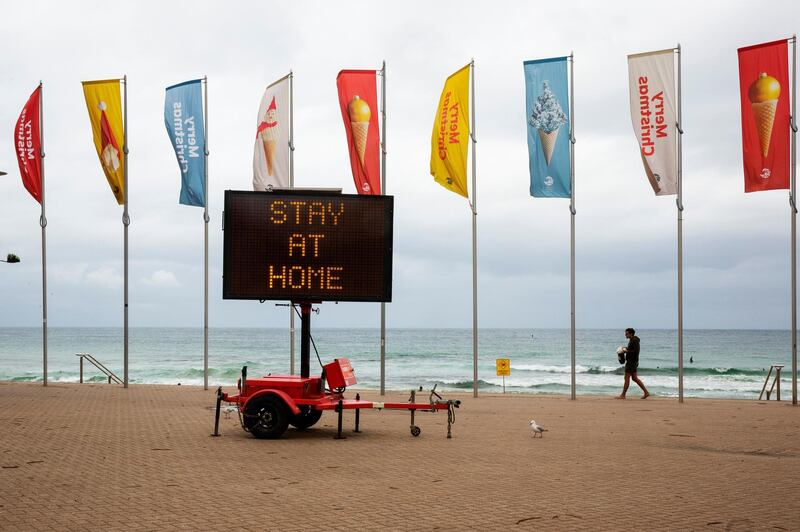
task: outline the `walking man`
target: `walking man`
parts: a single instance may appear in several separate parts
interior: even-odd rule
[[[640,345],[640,339],[636,336],[634,328],[627,328],[625,331],[625,336],[629,341],[628,346],[624,348],[625,356],[625,371],[624,386],[621,394],[616,398],[625,400],[631,379],[642,389],[643,393],[642,399],[646,399],[650,395],[644,384],[637,376],[637,370],[639,361]]]

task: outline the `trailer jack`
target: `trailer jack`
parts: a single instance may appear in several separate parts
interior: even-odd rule
[[[447,438],[450,439],[452,438],[451,426],[455,423],[455,409],[460,407],[460,400],[443,400],[441,395],[436,392],[437,383],[430,391],[429,400],[430,409],[426,410],[419,408],[409,408],[411,417],[410,432],[412,436],[417,437],[421,434],[421,428],[415,425],[415,414],[417,410],[436,412],[437,410],[446,409],[448,413],[447,428]],[[416,395],[417,391],[422,391],[421,385],[418,390],[412,390],[409,399],[410,405],[416,405]]]

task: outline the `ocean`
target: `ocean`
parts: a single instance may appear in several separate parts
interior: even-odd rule
[[[791,353],[790,332],[783,330],[688,330],[684,332],[684,395],[690,397],[757,399],[771,364],[785,364],[781,382],[783,400],[791,397]],[[479,334],[479,389],[488,392],[502,392],[503,379],[496,376],[495,358],[510,358],[512,372],[505,380],[506,393],[570,394],[570,331],[566,329],[480,329]],[[435,383],[439,390],[471,390],[473,370],[472,336],[471,329],[386,329],[386,387],[390,390],[430,389]],[[133,384],[169,384],[198,385],[203,383],[203,328],[130,328],[129,333],[129,382]],[[209,330],[209,386],[234,386],[244,364],[250,376],[290,372],[288,329],[213,328]],[[49,328],[48,369],[50,382],[79,382],[78,352],[88,352],[122,378],[123,374],[123,334],[121,328]],[[624,373],[617,361],[616,348],[627,343],[622,330],[577,330],[577,394],[610,395],[620,393]],[[376,329],[319,329],[311,330],[323,364],[341,356],[352,360],[358,382],[355,388],[378,389],[380,385],[380,331]],[[639,374],[651,393],[658,396],[677,396],[677,330],[640,330],[641,350]],[[0,380],[42,382],[42,334],[40,328],[0,328]],[[85,368],[85,382],[105,382],[105,378],[88,363]],[[296,337],[296,373],[300,368],[299,320]],[[320,373],[320,366],[312,347],[311,374]],[[631,382],[630,396],[637,397],[640,389]]]

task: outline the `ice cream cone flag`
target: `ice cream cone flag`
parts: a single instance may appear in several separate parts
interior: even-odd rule
[[[102,168],[116,200],[120,205],[125,202],[124,191],[124,171],[125,157],[122,149],[124,142],[123,133],[122,106],[120,92],[120,79],[92,81],[83,82],[83,89],[92,128],[94,142],[101,164]]]
[[[376,70],[342,70],[337,77],[337,86],[340,106],[346,134],[352,174],[356,189],[359,194],[380,194],[380,153],[379,140],[377,84]]]
[[[253,182],[253,190],[261,191],[276,187],[290,187],[289,140],[290,129],[289,124],[290,118],[289,80],[288,76],[267,87],[262,97],[259,109],[255,140],[253,162],[254,173]]]
[[[743,155],[746,192],[789,188],[790,181],[789,144],[788,50],[787,41],[784,40],[738,49],[740,80]]]
[[[569,148],[569,135],[570,121],[568,101],[569,87],[567,72],[567,57],[525,61],[524,68],[526,87],[526,112],[528,135],[530,182],[530,194],[536,197],[571,198],[571,180]]]

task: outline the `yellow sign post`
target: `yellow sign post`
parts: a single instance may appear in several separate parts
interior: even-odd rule
[[[496,359],[496,370],[497,376],[503,376],[503,393],[505,393],[505,377],[510,375],[510,359],[504,358]]]

